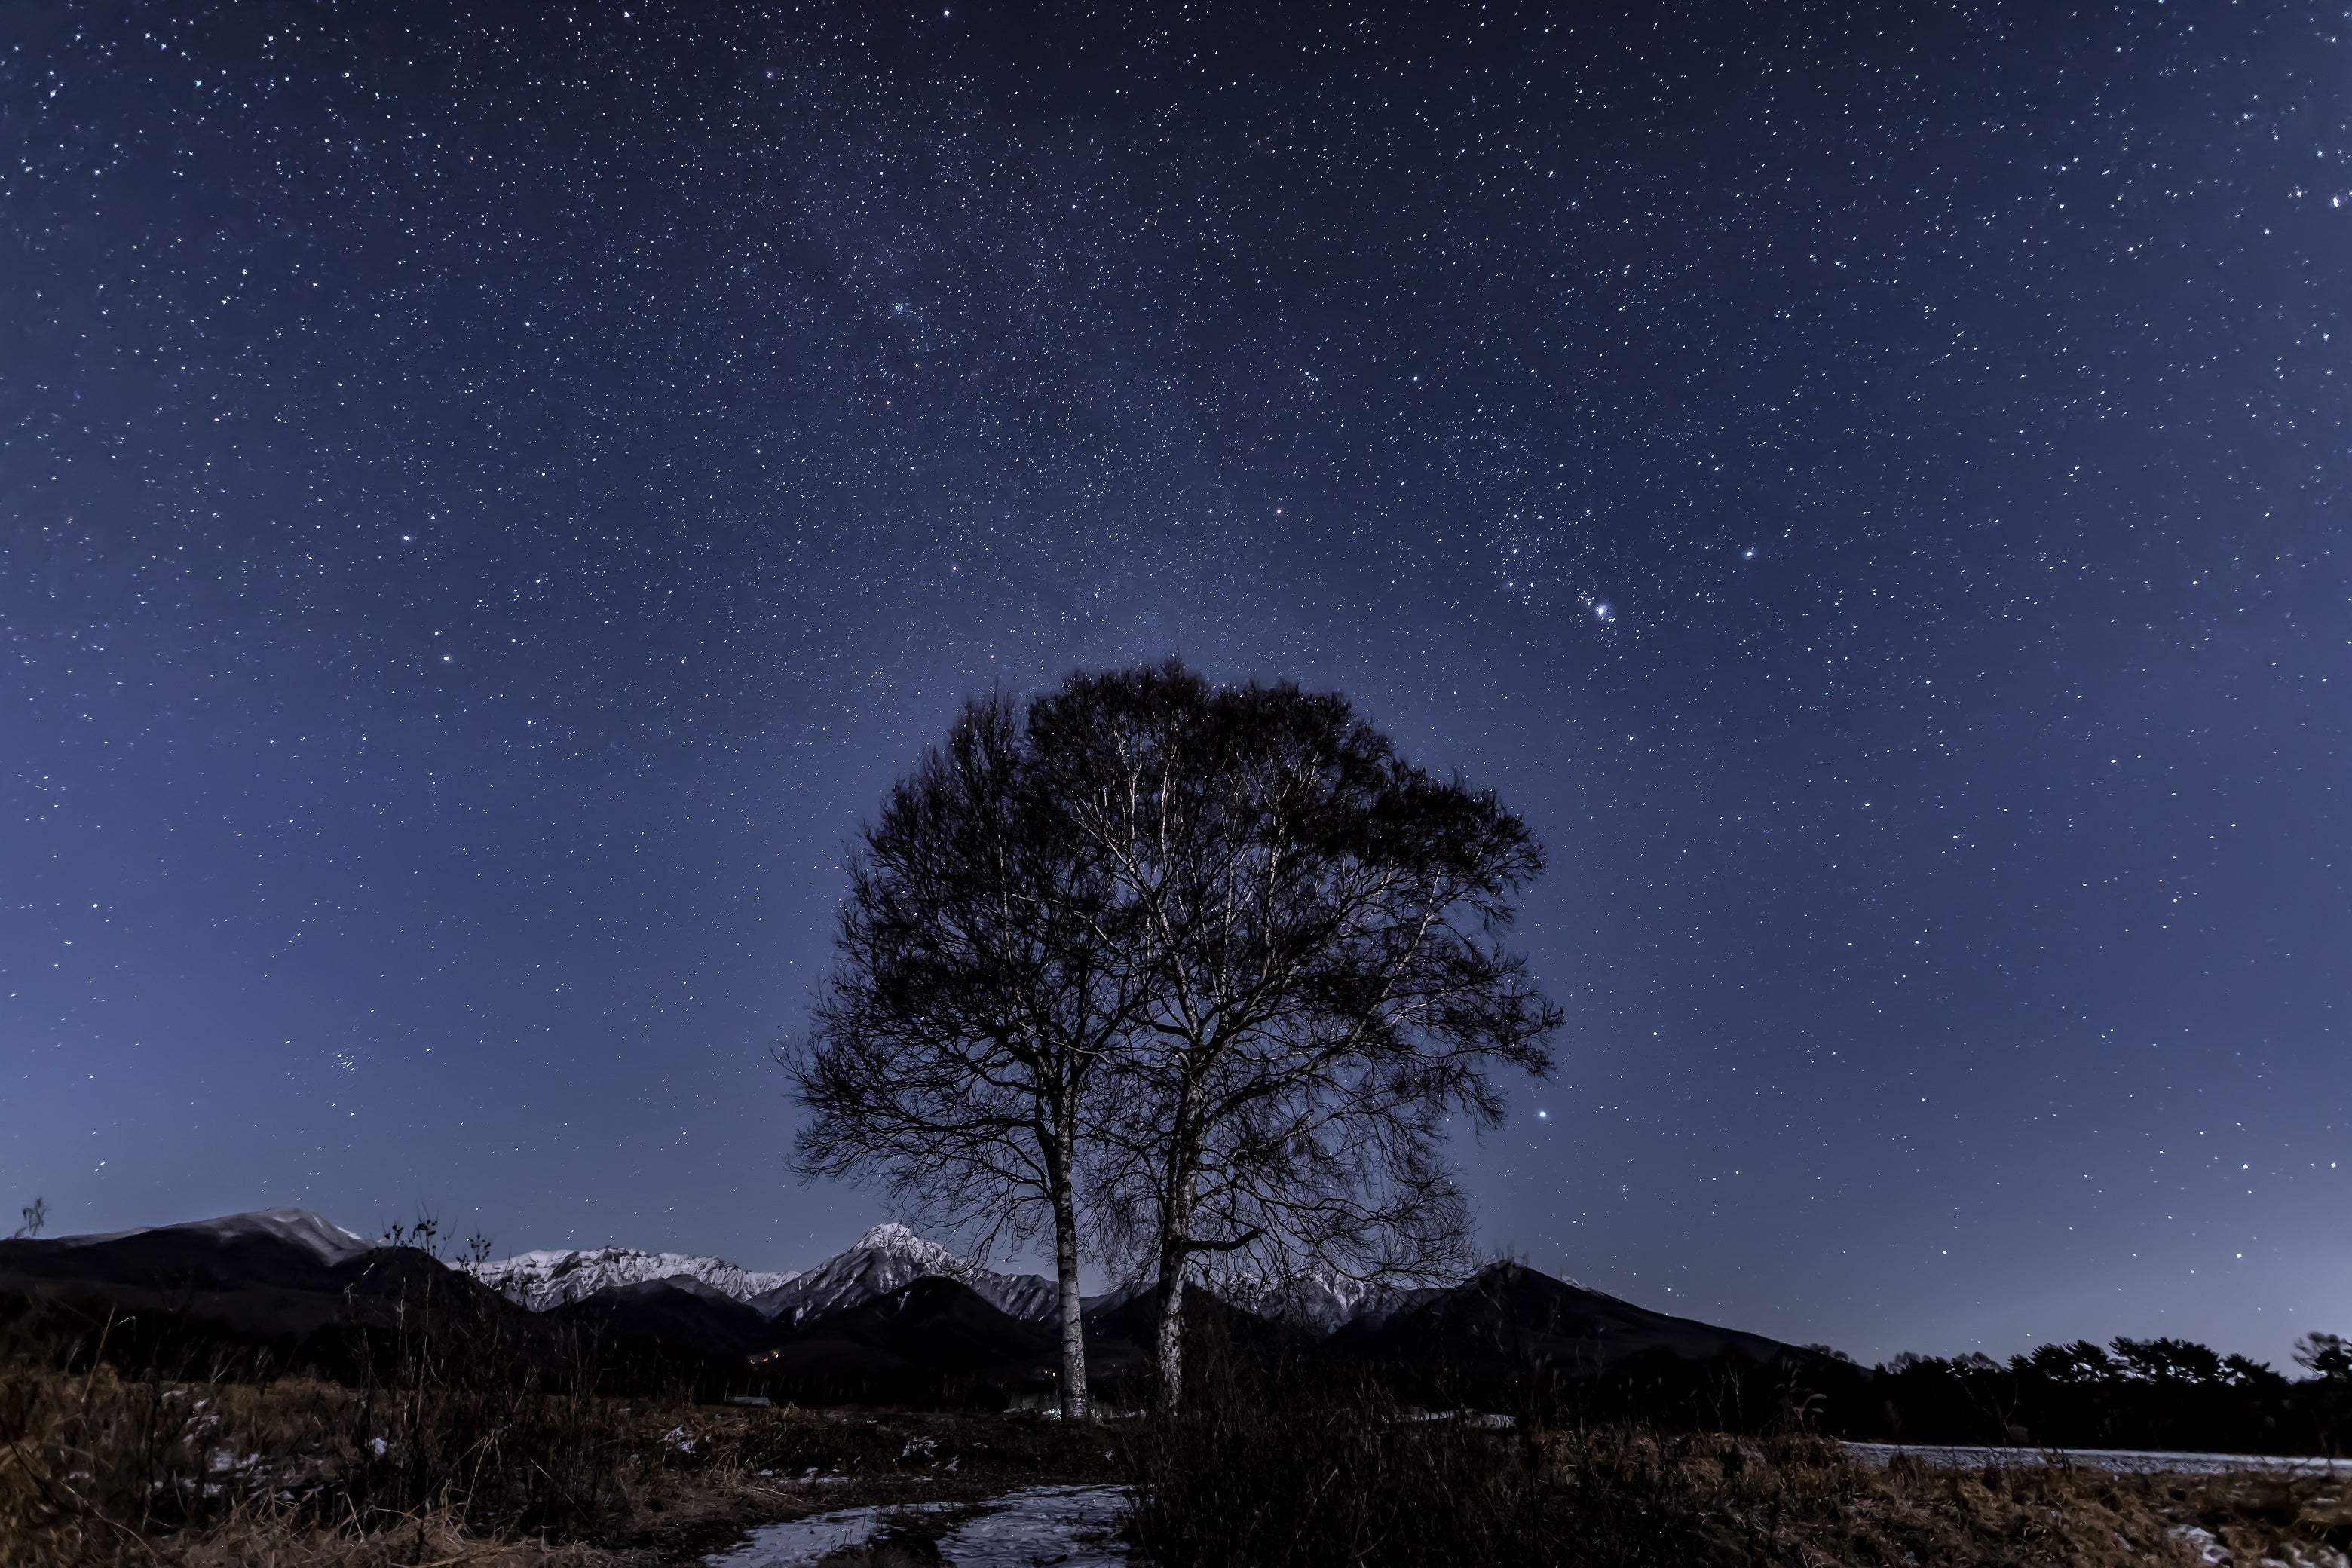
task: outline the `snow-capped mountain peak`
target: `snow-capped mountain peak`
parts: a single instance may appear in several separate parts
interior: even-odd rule
[[[887,1223],[873,1226],[847,1250],[807,1271],[752,1271],[719,1258],[612,1247],[586,1249],[539,1249],[467,1268],[478,1280],[531,1310],[548,1310],[614,1288],[657,1280],[688,1281],[747,1303],[764,1315],[793,1326],[817,1316],[874,1300],[925,1276],[953,1278],[1013,1317],[1040,1321],[1052,1316],[1058,1298],[1051,1282],[1034,1275],[1002,1274],[980,1268],[901,1224]]]
[[[869,1250],[890,1255],[931,1272],[951,1277],[971,1270],[972,1266],[940,1245],[922,1237],[910,1228],[898,1222],[886,1222],[869,1228],[850,1250]]]
[[[1246,1275],[1216,1282],[1237,1304],[1269,1318],[1303,1327],[1319,1337],[1352,1322],[1376,1326],[1438,1294],[1437,1288],[1369,1283],[1332,1270],[1310,1267],[1286,1278],[1272,1279]]]
[[[1053,1316],[1058,1298],[1052,1283],[1037,1276],[1003,1274],[981,1268],[898,1223],[886,1223],[873,1227],[845,1252],[751,1300],[751,1304],[771,1318],[793,1325],[826,1313],[877,1298],[925,1276],[942,1276],[961,1282],[1011,1316],[1037,1321]]]
[[[478,1280],[532,1310],[544,1310],[576,1300],[605,1289],[658,1279],[688,1279],[744,1302],[786,1285],[798,1276],[791,1272],[753,1271],[716,1258],[608,1247],[590,1249],[538,1249],[467,1268]]]

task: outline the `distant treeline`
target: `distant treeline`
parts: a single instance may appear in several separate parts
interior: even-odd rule
[[[1214,1362],[1278,1370],[1286,1386],[1332,1394],[1358,1389],[1424,1408],[1499,1411],[1549,1426],[1628,1423],[1663,1432],[1808,1433],[1844,1439],[1911,1443],[2323,1455],[2352,1454],[2352,1342],[2315,1333],[2296,1348],[2302,1376],[2185,1340],[2116,1338],[2105,1348],[2082,1340],[2010,1358],[1903,1356],[1865,1368],[1824,1347],[1808,1347],[1765,1364],[1736,1355],[1700,1361],[1654,1351],[1596,1370],[1557,1363],[1399,1366],[1339,1356],[1197,1294],[1189,1304],[1187,1339]],[[129,1311],[0,1294],[0,1363],[82,1372],[103,1360],[129,1375],[175,1380],[266,1382],[289,1373],[312,1372],[360,1389],[383,1384],[387,1367],[463,1367],[457,1384],[715,1399],[757,1394],[779,1404],[1003,1408],[1013,1389],[1004,1369],[806,1369],[788,1374],[743,1357],[701,1354],[646,1339],[603,1340],[557,1330],[477,1289],[438,1292],[425,1277],[387,1321],[342,1321],[299,1337],[225,1333],[218,1324],[170,1310]],[[1133,1408],[1150,1397],[1148,1369],[1097,1377],[1095,1394],[1114,1408]],[[1106,1374],[1118,1359],[1097,1353]]]
[[[2189,1448],[2253,1452],[2337,1453],[2352,1443],[2352,1354],[2336,1335],[2315,1335],[2305,1341],[2298,1357],[2311,1375],[2292,1378],[2262,1363],[2184,1340],[2116,1338],[2106,1349],[2087,1341],[2042,1347],[2001,1363],[1979,1353],[1949,1359],[1905,1355],[1868,1375],[1868,1389],[1877,1406],[1846,1413],[1847,1422],[1889,1440],[1924,1441],[1948,1432],[1954,1440],[2002,1441],[2065,1447]]]
[[[1880,1367],[1864,1367],[1823,1349],[1806,1361],[1772,1365],[1640,1357],[1594,1376],[1534,1370],[1523,1377],[1467,1385],[1437,1373],[1416,1373],[1411,1392],[1425,1400],[1516,1405],[1550,1420],[1636,1420],[1675,1428],[1757,1432],[1801,1429],[1853,1440],[2033,1447],[2137,1448],[2316,1455],[2352,1452],[2352,1345],[2334,1335],[2315,1334],[2301,1342],[2296,1358],[2308,1375],[2289,1377],[2265,1363],[2180,1339],[2115,1339],[2105,1348],[2084,1340],[1998,1361],[1979,1353],[1947,1358],[1905,1354]]]

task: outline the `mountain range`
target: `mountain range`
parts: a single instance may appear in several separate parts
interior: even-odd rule
[[[1052,1283],[1035,1275],[997,1273],[977,1267],[899,1224],[887,1223],[873,1227],[845,1251],[806,1271],[751,1271],[720,1258],[611,1247],[594,1249],[539,1250],[459,1267],[518,1304],[538,1312],[578,1302],[602,1292],[656,1281],[699,1286],[748,1306],[764,1320],[793,1326],[826,1313],[877,1299],[923,1277],[956,1279],[1004,1313],[1020,1320],[1046,1321],[1055,1310],[1056,1292]]]
[[[754,1271],[719,1258],[609,1247],[591,1249],[543,1249],[460,1267],[520,1306],[543,1312],[618,1288],[656,1281],[691,1282],[747,1304],[767,1319],[792,1326],[878,1298],[919,1279],[934,1276],[958,1280],[1003,1312],[1020,1321],[1050,1321],[1058,1309],[1055,1283],[1038,1275],[998,1272],[981,1268],[895,1222],[876,1226],[842,1253],[808,1270]],[[1245,1280],[1226,1294],[1245,1309],[1324,1335],[1364,1315],[1383,1317],[1429,1292],[1383,1290],[1336,1276],[1310,1272],[1275,1285]],[[1116,1297],[1124,1301],[1131,1290],[1087,1298],[1089,1311]]]
[[[542,1311],[579,1300],[602,1290],[659,1279],[692,1279],[735,1300],[748,1301],[800,1278],[796,1271],[767,1272],[750,1270],[714,1258],[608,1247],[591,1249],[549,1249],[530,1251],[495,1261],[459,1265],[478,1279],[529,1310]]]
[[[287,1207],[144,1229],[59,1238],[0,1240],[0,1295],[112,1315],[121,1313],[211,1324],[244,1337],[300,1339],[339,1324],[380,1325],[393,1321],[404,1300],[437,1298],[445,1310],[457,1304],[473,1284],[443,1290],[452,1272],[424,1251],[373,1243],[299,1208]]]
[[[1042,1277],[982,1270],[898,1225],[877,1226],[843,1253],[804,1272],[762,1273],[709,1258],[617,1248],[534,1252],[452,1269],[416,1248],[372,1243],[301,1209],[283,1208],[148,1229],[46,1240],[0,1240],[0,1295],[204,1321],[236,1335],[299,1338],[340,1325],[390,1322],[422,1287],[432,1300],[485,1302],[527,1342],[557,1343],[568,1329],[604,1341],[668,1348],[778,1375],[883,1376],[999,1372],[1016,1380],[1046,1377],[1056,1362],[1054,1286]],[[1728,1356],[1761,1363],[1811,1355],[1768,1338],[1659,1313],[1507,1261],[1449,1289],[1381,1292],[1313,1277],[1205,1304],[1226,1314],[1234,1342],[1286,1343],[1322,1357],[1478,1373],[1546,1364],[1570,1373],[1601,1370],[1645,1352],[1696,1362]],[[1133,1371],[1147,1364],[1152,1311],[1149,1292],[1125,1289],[1087,1301],[1090,1366]]]
[[[751,1305],[772,1321],[795,1326],[824,1314],[873,1300],[926,1276],[955,1279],[1012,1319],[1040,1322],[1055,1316],[1059,1295],[1052,1282],[1035,1275],[998,1273],[976,1267],[899,1224],[877,1225],[844,1253],[749,1299]]]

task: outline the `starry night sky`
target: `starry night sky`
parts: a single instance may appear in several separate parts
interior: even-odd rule
[[[2344,815],[2352,607],[2345,532],[2352,199],[2347,17],[2286,5],[1449,7],[1379,20],[1363,8],[480,6],[256,3],[15,6],[0,30],[0,1208],[47,1196],[57,1234],[299,1202],[364,1232],[425,1205],[511,1248],[614,1242],[803,1267],[882,1216],[870,1199],[785,1175],[792,1113],[770,1056],[823,972],[850,836],[966,695],[1149,657],[1344,689],[1417,760],[1500,789],[1553,851],[1522,930],[1570,1023],[1557,1081],[1516,1087],[1509,1128],[1464,1155],[1489,1248],[1652,1305],[1875,1356],[2179,1332],[2279,1362],[2296,1332],[2352,1330],[2352,865]]]

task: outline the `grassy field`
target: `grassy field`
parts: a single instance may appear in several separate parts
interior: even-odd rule
[[[1012,1488],[1060,1480],[1133,1482],[1147,1499],[1132,1527],[1141,1554],[1166,1568],[1406,1567],[1471,1563],[1928,1568],[1932,1565],[2191,1563],[2340,1565],[2352,1541],[2352,1501],[2344,1480],[2130,1477],[2055,1468],[1954,1471],[1858,1463],[1822,1438],[1660,1433],[1622,1425],[1564,1428],[1424,1418],[1369,1389],[1214,1387],[1181,1419],[1067,1427],[1039,1416],[749,1408],[544,1392],[525,1383],[392,1377],[362,1388],[293,1376],[262,1384],[123,1376],[103,1362],[72,1372],[20,1361],[0,1376],[0,1568],[71,1564],[609,1565],[694,1562],[756,1524],[856,1506],[978,1500]],[[931,1530],[912,1521],[889,1541],[843,1555],[837,1568],[926,1563]]]
[[[1034,1417],[730,1408],[666,1400],[577,1397],[511,1388],[365,1389],[291,1377],[265,1384],[125,1379],[103,1364],[75,1374],[20,1367],[0,1378],[0,1568],[121,1563],[381,1565],[643,1564],[695,1561],[760,1523],[852,1506],[978,1499],[1017,1486],[1129,1474],[1123,1437]]]
[[[1146,1486],[1132,1536],[1149,1559],[1173,1568],[1303,1568],[1346,1564],[1402,1568],[1460,1564],[1859,1568],[2214,1563],[2344,1566],[2352,1538],[2352,1481],[2335,1479],[2116,1475],[2060,1466],[1956,1470],[1866,1463],[1823,1437],[1662,1432],[1623,1424],[1552,1427],[1528,1417],[1507,1426],[1401,1409],[1370,1385],[1295,1389],[1278,1399],[1234,1387],[1175,1421],[1138,1433],[1135,1464]]]

